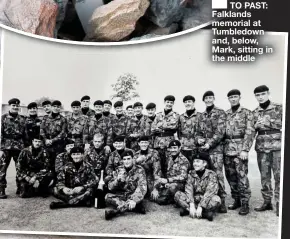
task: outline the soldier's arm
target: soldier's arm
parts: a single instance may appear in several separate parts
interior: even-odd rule
[[[83,129],[83,143],[85,144],[89,144],[89,119],[87,119]]]
[[[208,139],[206,143],[208,143],[211,149],[212,148],[213,148],[220,143],[223,139],[225,133],[226,123],[226,113],[223,111],[221,111],[218,120],[217,129],[216,129],[212,138]]]
[[[131,201],[132,199],[137,204],[141,202],[144,198],[147,192],[147,183],[145,171],[144,169],[140,168],[137,173],[139,174],[138,177],[137,187],[133,194],[130,197]]]
[[[96,175],[92,166],[93,165],[89,165],[87,169],[88,169],[87,174],[87,182],[82,186],[86,189],[95,187],[98,183],[99,182],[99,178]]]
[[[189,172],[187,180],[185,186],[185,193],[189,199],[190,200],[189,203],[194,203],[194,178],[192,177],[190,172]]]
[[[276,106],[275,110],[275,114],[276,113],[274,118],[270,119],[266,119],[264,126],[267,128],[281,130],[282,128],[282,105],[278,105],[280,106]]]
[[[213,196],[217,195],[219,187],[217,179],[217,175],[215,173],[211,173],[209,176],[208,184],[206,188],[205,193],[203,196],[202,200],[200,201],[199,206],[204,207],[202,208],[207,208],[208,205]]]
[[[253,112],[248,111],[246,115],[246,127],[243,144],[242,148],[242,152],[243,151],[249,152],[252,146],[254,140],[255,134],[256,133],[254,127],[254,117],[252,113]]]
[[[65,184],[65,170],[63,167],[62,169],[57,175],[57,186],[56,184],[57,190],[61,190],[65,188],[66,187]]]
[[[171,183],[185,183],[185,180],[186,182],[188,175],[189,163],[190,162],[187,161],[183,162],[180,166],[180,171],[179,175],[178,175],[168,178],[168,182]]]
[[[181,128],[182,126],[181,121],[179,116],[177,131],[177,135],[180,140],[181,134]]]
[[[152,134],[157,133],[159,133],[163,130],[159,128],[161,127],[159,126],[161,126],[159,122],[159,117],[157,114],[151,126],[151,132]]]
[[[62,140],[66,137],[67,126],[67,122],[65,118],[63,118],[62,126],[61,131],[57,136],[50,140],[52,140],[52,144],[53,143],[57,141]]]
[[[113,174],[109,182],[108,183],[108,187],[109,191],[113,192],[117,189],[118,189],[120,185],[119,184],[118,178],[117,176],[117,172],[114,176]]]
[[[113,176],[114,166],[113,167],[114,158],[113,154],[110,154],[109,159],[108,157],[108,162],[105,169],[106,175],[107,175],[104,181],[106,182],[110,181],[110,178],[111,180]]]
[[[158,186],[158,181],[161,177],[161,167],[160,158],[158,152],[156,152],[155,154],[154,152],[153,159],[153,168],[154,184],[154,188],[157,188]]]
[[[198,142],[199,139],[205,139],[201,128],[201,115],[197,116],[197,118],[196,123],[194,127],[195,128],[194,132],[196,133],[194,133],[195,143],[197,145],[199,145]]]
[[[43,138],[45,142],[47,140],[46,131],[46,120],[44,117],[43,119],[40,126],[40,134]]]
[[[64,165],[63,164],[63,157],[62,159],[63,154],[58,154],[55,160],[55,172],[58,174],[62,169]]]
[[[111,121],[109,120],[108,124],[107,125],[107,132],[106,145],[108,146],[112,146],[113,142],[113,130]]]

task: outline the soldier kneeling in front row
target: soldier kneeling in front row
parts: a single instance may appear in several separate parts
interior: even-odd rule
[[[51,209],[81,206],[91,207],[93,199],[92,197],[93,193],[93,189],[97,183],[98,179],[95,174],[92,166],[83,160],[84,158],[84,149],[76,146],[70,150],[70,160],[65,164],[63,169],[58,175],[57,180],[58,182],[56,186],[54,191],[55,197],[61,200],[61,201],[51,203],[50,206]]]
[[[134,164],[133,155],[133,151],[125,151],[121,156],[123,160],[123,165],[118,167],[116,172],[113,173],[113,178],[109,181],[108,186],[110,193],[107,194],[105,200],[106,200],[106,204],[114,207],[114,209],[106,210],[105,213],[105,219],[107,220],[111,219],[119,214],[129,211],[140,212],[138,213],[145,214],[146,212],[144,206],[142,202],[147,192],[147,184],[145,170],[140,166]]]
[[[200,218],[206,218],[210,221],[212,221],[215,212],[219,207],[221,203],[221,198],[217,195],[219,187],[216,173],[211,170],[205,169],[210,159],[208,153],[200,153],[195,156],[193,163],[193,168],[195,169],[190,171],[188,177],[185,187],[185,192],[178,191],[175,195],[175,200],[177,204],[182,208],[180,212],[180,216],[184,216],[189,215],[193,218],[195,217]]]

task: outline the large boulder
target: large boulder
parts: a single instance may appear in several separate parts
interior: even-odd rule
[[[131,34],[135,29],[137,21],[144,15],[146,11],[150,4],[148,0],[115,0],[107,4],[96,9],[91,18],[89,24],[87,35],[85,39],[87,41],[119,41],[125,38]]]
[[[26,32],[49,37],[54,37],[54,33],[58,11],[58,5],[52,0],[12,0],[1,0],[0,9],[0,22],[6,25]]]

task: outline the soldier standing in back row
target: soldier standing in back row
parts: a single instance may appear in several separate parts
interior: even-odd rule
[[[249,180],[247,176],[248,172],[248,154],[251,148],[254,138],[255,130],[254,132],[253,115],[251,111],[241,106],[240,105],[241,94],[239,90],[233,90],[228,92],[227,96],[232,107],[226,113],[227,116],[226,121],[225,141],[224,152],[224,158],[225,174],[231,189],[231,193],[234,200],[233,204],[229,205],[229,210],[234,210],[240,207],[239,215],[247,215],[249,212],[249,202],[251,195]]]
[[[90,107],[90,96],[86,96],[88,95],[84,96],[81,99],[81,108],[82,114],[87,116],[90,117],[94,115],[95,114],[94,109],[93,111]]]
[[[154,121],[156,117],[156,104],[154,103],[148,103],[146,107],[147,114],[148,116],[146,122],[146,126],[145,135],[148,136],[149,136],[149,140],[150,144],[149,147],[152,148],[154,147],[155,136],[152,133],[152,124]]]
[[[114,116],[114,115],[115,114],[111,113],[112,103],[110,100],[107,100],[103,101],[103,114],[104,116],[109,118],[111,121],[112,119]]]
[[[254,93],[259,105],[253,112],[254,118],[254,126],[257,134],[255,149],[257,153],[257,159],[261,177],[262,188],[261,192],[265,202],[260,207],[254,208],[257,211],[273,210],[272,202],[273,192],[271,180],[271,171],[273,171],[275,186],[274,195],[275,193],[276,209],[276,215],[279,216],[279,207],[280,185],[280,177],[281,155],[281,149],[282,109],[282,105],[280,104],[274,103],[269,100],[269,87],[263,85],[255,88]]]
[[[118,101],[116,102],[115,102],[114,106],[116,113],[117,114],[113,116],[111,121],[112,125],[113,135],[113,139],[117,136],[122,136],[126,137],[127,135],[127,129],[129,121],[129,117],[124,114],[123,109],[123,103],[122,101]]]
[[[5,193],[5,189],[7,185],[6,176],[7,169],[9,166],[12,157],[16,165],[19,154],[24,147],[25,133],[25,117],[19,114],[19,108],[20,100],[15,98],[8,101],[9,107],[9,112],[3,115],[1,119],[1,140],[0,163],[0,199],[8,198]],[[17,189],[16,194],[19,194],[19,182],[17,178],[17,171],[16,173],[16,179]]]
[[[206,106],[206,111],[200,114],[197,121],[196,128],[196,143],[200,151],[208,152],[210,156],[210,162],[209,166],[211,170],[215,171],[217,175],[219,184],[219,195],[221,199],[221,206],[219,212],[222,213],[226,213],[227,209],[225,204],[225,200],[226,196],[224,179],[223,168],[224,163],[223,158],[223,140],[225,132],[225,128],[226,116],[225,111],[215,106],[214,103],[215,98],[213,91],[206,91],[203,96],[203,100]]]
[[[46,100],[42,102],[42,106],[44,110],[45,114],[41,117],[42,120],[47,117],[51,114],[51,101],[47,100]]]

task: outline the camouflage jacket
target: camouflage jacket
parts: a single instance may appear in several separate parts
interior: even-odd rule
[[[254,125],[255,129],[258,134],[256,140],[255,150],[258,152],[266,152],[277,151],[281,150],[281,138],[282,132],[281,134],[282,124],[282,115],[283,109],[281,104],[271,102],[269,106],[264,110],[260,106],[256,108],[253,112],[254,118]],[[255,125],[260,118],[264,119],[264,125]],[[269,130],[278,132],[269,134],[265,134]]]
[[[108,116],[104,115],[104,117],[106,117],[110,119],[112,121],[115,116],[115,114],[111,113],[110,112]]]
[[[178,128],[179,114],[173,111],[172,111],[166,115],[165,116],[164,110],[163,112],[159,112],[156,116],[156,117],[152,124],[151,129],[152,134],[156,135],[154,144],[154,148],[161,148],[168,147],[170,141],[174,139],[174,133],[176,133]]]
[[[86,128],[88,120],[88,117],[82,114],[79,115],[75,118],[72,112],[66,116],[67,126],[67,137],[73,139],[81,139],[82,143],[86,143],[85,139],[84,138],[84,129]]]
[[[196,148],[194,137],[195,135],[195,127],[199,113],[195,111],[191,116],[188,116],[186,112],[180,115],[178,127],[178,136],[181,142],[183,151],[184,150],[195,150]]]
[[[107,176],[105,181],[107,181],[112,177],[113,173],[118,167],[123,165],[123,160],[117,150],[116,150],[111,153],[110,153],[108,161],[106,168],[106,174]],[[135,152],[133,150],[126,148],[125,147],[124,151],[131,151]]]
[[[102,134],[104,136],[105,144],[108,145],[112,145],[112,127],[110,119],[107,117],[102,116],[101,118],[97,120],[95,117],[95,115],[91,117],[90,117],[88,121],[87,125],[84,132],[85,141],[88,143],[92,142],[94,135],[98,133]]]
[[[70,159],[64,166],[64,167],[57,176],[57,184],[56,186],[59,191],[65,187],[67,187],[73,189],[73,188],[81,186],[85,188],[85,189],[92,188],[96,186],[99,180],[95,174],[92,165],[88,164],[88,163],[83,161],[78,169],[76,167],[74,163]]]
[[[55,160],[55,171],[57,174],[63,170],[65,164],[70,160],[70,156],[69,155],[67,152],[63,152],[63,153],[58,154]]]
[[[66,136],[67,125],[67,121],[66,120],[62,115],[58,115],[58,116],[54,118],[50,115],[49,116],[44,118],[41,124],[41,127],[40,132],[44,139],[45,140],[49,139],[52,140],[53,144],[57,144],[57,142],[62,141],[63,141]]]
[[[94,169],[95,174],[100,178],[101,176],[101,170],[103,170],[105,171],[106,166],[108,162],[109,154],[108,155],[104,149],[103,149],[98,153],[94,147],[92,145],[90,148],[86,150],[85,155],[85,161],[89,163]]]
[[[147,181],[149,181],[153,182],[154,185],[156,185],[158,180],[161,176],[161,169],[160,158],[158,153],[156,150],[148,148],[147,154],[142,154],[141,150],[138,151],[134,156],[134,160],[136,164],[142,166],[145,170]],[[142,161],[139,161],[138,158],[142,159]]]
[[[150,141],[150,148],[153,148],[154,147],[154,143],[155,137],[152,132],[152,131],[151,127],[152,129],[153,120],[152,120],[148,117],[146,118],[145,127],[145,134],[147,137],[148,135],[150,139],[149,143]]]
[[[113,135],[112,133],[113,138],[120,135],[125,136],[127,136],[127,130],[130,118],[125,115],[122,115],[119,119],[115,114],[112,118],[111,123],[112,123],[112,127]]]
[[[197,120],[195,136],[196,144],[198,147],[198,139],[205,139],[205,143],[208,143],[210,147],[209,152],[210,153],[223,153],[223,142],[225,131],[226,115],[225,111],[215,106],[214,107],[209,114],[206,111],[200,114]]]
[[[226,155],[230,156],[234,156],[239,155],[241,151],[249,152],[252,146],[254,138],[255,132],[253,122],[253,115],[251,111],[247,109],[240,106],[235,113],[230,108],[226,113],[226,123],[225,140],[224,151]]]
[[[51,158],[50,158],[48,153],[44,148],[40,148],[40,150],[34,153],[35,149],[34,150],[32,146],[29,146],[29,147],[22,150],[18,158],[17,166],[17,178],[20,180],[24,180],[28,182],[29,182],[32,177],[36,177],[36,179],[41,181],[41,179],[48,175],[52,175],[51,166]]]
[[[200,197],[201,199],[199,203],[199,206],[206,208],[213,196],[214,196],[218,194],[219,184],[218,186],[217,176],[215,172],[211,170],[205,169],[205,171],[202,177],[200,179],[196,172],[196,171],[193,170],[189,172],[185,187],[185,193],[189,199],[191,203],[195,203],[194,198],[196,197]]]
[[[89,108],[88,112],[85,114],[82,113],[82,114],[88,116],[86,117],[91,117],[95,115],[95,111],[93,109]]]
[[[113,193],[115,193],[123,195],[130,200],[132,200],[136,202],[136,203],[140,203],[144,198],[147,192],[147,184],[145,171],[142,167],[137,165],[133,165],[133,167],[127,172],[125,168],[123,166],[119,167],[113,177],[108,184],[108,189]],[[118,174],[121,174],[119,173],[124,174],[125,180],[124,182],[119,181],[118,178]]]
[[[134,149],[138,148],[139,149],[138,143],[138,139],[142,136],[144,136],[146,132],[146,124],[148,116],[144,115],[143,114],[140,120],[138,120],[138,118],[136,116],[132,117],[129,122],[127,128],[127,134],[129,141],[131,144],[131,148]],[[129,135],[134,134],[133,138]]]
[[[19,115],[15,118],[8,113],[2,115],[1,122],[1,150],[22,150],[24,146],[25,136],[25,117],[21,115]]]
[[[41,119],[38,117],[34,118],[29,116],[29,117],[26,118],[25,123],[25,144],[26,146],[30,146],[32,143],[33,137],[38,134],[40,133],[40,131]]]

